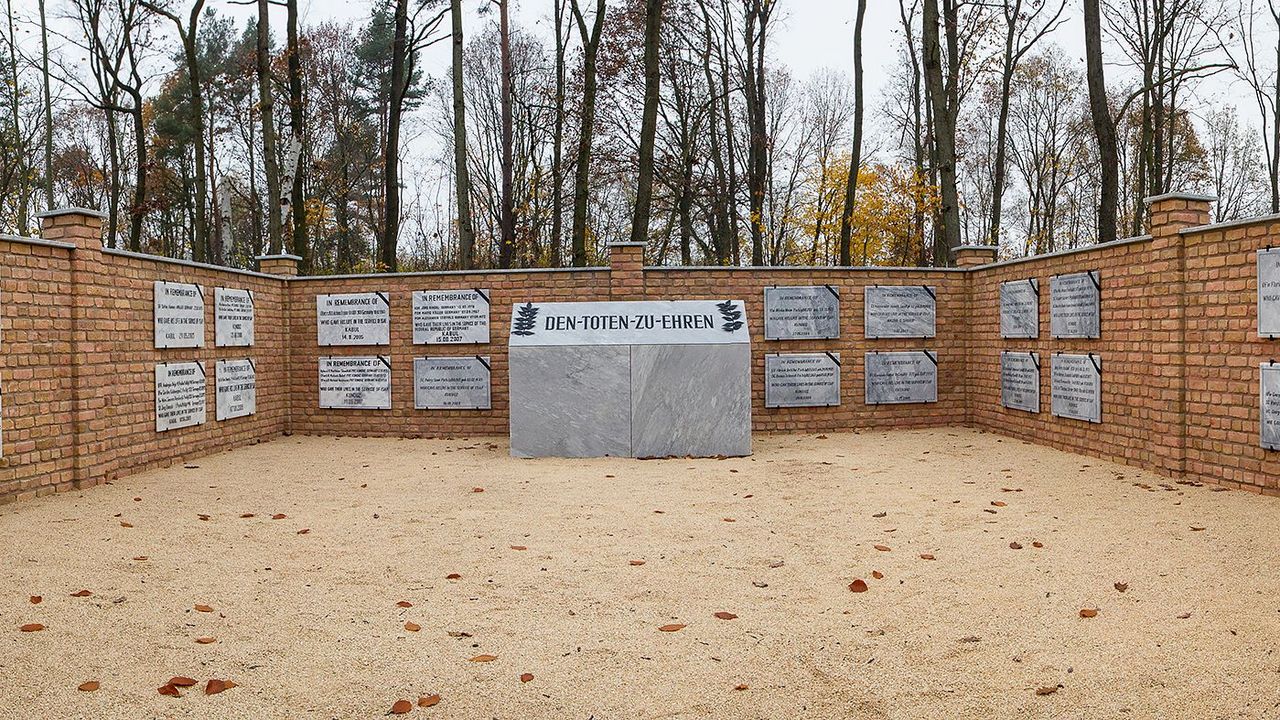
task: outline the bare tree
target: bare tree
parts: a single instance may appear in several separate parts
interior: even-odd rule
[[[854,47],[854,127],[850,163],[844,196],[844,203],[841,217],[839,243],[839,265],[849,266],[852,262],[852,233],[851,220],[855,206],[858,177],[862,159],[864,116],[864,77],[862,45],[866,0],[858,0],[853,41]]]
[[[451,71],[453,114],[453,148],[454,156],[456,219],[458,231],[458,264],[461,269],[472,269],[475,265],[475,238],[471,207],[471,182],[467,159],[466,108],[464,93],[464,41],[462,15],[462,0],[450,0],[452,59]]]
[[[644,98],[639,148],[639,159],[636,190],[636,200],[630,236],[630,242],[647,242],[652,205],[654,177],[654,151],[661,78],[659,59],[659,50],[664,0],[645,0],[644,59]]]
[[[582,100],[573,197],[572,236],[572,264],[579,267],[586,266],[588,261],[586,249],[587,245],[590,166],[596,114],[595,110],[598,87],[598,54],[606,13],[606,0],[596,0],[594,19],[589,29],[578,0],[571,0],[571,11],[578,29],[583,48],[583,79]]]
[[[1083,0],[1087,75],[1090,109],[1093,126],[1099,149],[1100,189],[1097,228],[1098,242],[1105,243],[1116,239],[1118,223],[1119,183],[1119,157],[1114,119],[1111,113],[1106,87],[1102,48],[1101,20],[1099,0]]]

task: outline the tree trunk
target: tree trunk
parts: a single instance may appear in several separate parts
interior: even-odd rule
[[[408,27],[408,0],[396,0],[394,16],[394,34],[390,83],[386,148],[384,156],[384,195],[385,217],[384,230],[379,247],[379,263],[383,271],[394,273],[397,269],[397,252],[400,218],[400,193],[398,169],[400,135],[404,101],[409,82],[407,67],[409,50]]]
[[[749,0],[745,32],[746,52],[744,74],[748,127],[747,183],[752,245],[752,266],[764,265],[764,204],[767,180],[768,154],[766,101],[764,68],[767,25],[770,9],[767,0]]]
[[[563,215],[563,142],[566,113],[565,114],[566,93],[565,89],[566,71],[565,57],[567,40],[565,36],[565,0],[554,0],[554,31],[556,36],[555,63],[555,119],[553,128],[552,171],[552,225],[551,229],[549,267],[559,267],[563,264],[562,249]]]
[[[948,37],[948,82],[944,83],[943,66],[944,55],[939,36],[938,0],[925,0],[923,19],[924,63],[926,84],[932,108],[935,155],[935,167],[938,173],[941,200],[939,212],[940,227],[937,232],[933,251],[932,264],[938,266],[947,264],[949,249],[960,245],[960,224],[958,194],[956,178],[956,145],[955,108],[951,98],[955,95],[957,57],[955,59],[956,44],[952,39],[956,31],[957,20],[955,7],[950,0],[944,0],[946,29]]]
[[[855,205],[857,182],[860,169],[864,118],[864,77],[862,53],[862,43],[866,0],[858,0],[854,37],[854,124],[850,165],[846,184],[840,230],[839,264],[845,266],[852,265],[851,247],[852,235],[851,219]]]
[[[271,76],[269,0],[257,0],[258,13],[257,28],[256,69],[259,99],[258,103],[263,141],[263,157],[267,189],[267,218],[269,253],[275,255],[283,252],[282,204],[281,186],[274,121],[274,96]]]
[[[597,61],[599,45],[606,11],[605,0],[597,0],[595,18],[589,32],[577,0],[571,0],[571,7],[583,44],[584,67],[582,111],[575,171],[572,229],[572,264],[577,267],[587,266],[587,231],[590,170],[597,89]]]
[[[515,230],[513,176],[514,168],[513,145],[513,114],[511,40],[509,24],[509,7],[511,0],[500,0],[500,29],[499,33],[501,73],[501,198],[499,268],[512,268],[515,249]]]
[[[636,199],[630,236],[630,242],[647,243],[653,196],[655,143],[660,87],[659,49],[663,6],[664,0],[645,0],[646,15],[644,35],[644,59],[645,85],[638,163]]]
[[[1107,97],[1103,62],[1099,0],[1084,0],[1084,19],[1088,85],[1091,116],[1099,148],[1100,166],[1100,199],[1098,211],[1098,243],[1116,240],[1119,194],[1119,161],[1115,128]]]
[[[42,56],[43,104],[45,129],[44,136],[44,191],[47,210],[53,210],[55,202],[54,193],[53,162],[54,145],[53,140],[53,122],[49,57],[48,32],[46,17],[46,0],[38,0],[38,6],[41,35]]]
[[[457,217],[459,264],[460,269],[472,269],[475,264],[475,240],[471,204],[471,182],[467,156],[466,117],[465,111],[463,61],[464,42],[461,0],[451,0],[452,52],[452,85],[454,126],[455,200]]]
[[[9,50],[11,69],[11,85],[12,95],[11,109],[12,135],[17,156],[22,156],[22,151],[18,148],[22,136],[20,124],[20,104],[21,86],[19,80],[16,50],[16,38],[12,0],[7,1],[7,14],[9,34]],[[26,179],[20,176],[26,173],[20,173],[17,184],[17,195],[14,200],[19,234],[26,234],[30,229],[27,202]],[[21,165],[20,159],[17,164]]]
[[[303,148],[305,115],[298,21],[298,0],[286,0],[287,16],[287,36],[290,131],[298,148]],[[291,201],[292,223],[292,252],[300,258],[298,262],[300,271],[305,273],[310,269],[311,257],[308,238],[307,213],[304,183],[303,163],[300,156],[292,172],[292,182],[289,189]]]
[[[143,99],[139,88],[132,88],[130,92],[133,104],[130,114],[133,122],[136,160],[134,194],[130,209],[129,250],[141,251],[141,239],[147,194],[148,137],[146,131]]]
[[[109,158],[109,178],[107,220],[106,247],[115,248],[118,244],[119,210],[121,190],[120,165],[118,144],[118,131],[115,121],[115,113],[107,110],[106,114],[108,150]],[[139,248],[130,247],[131,251]]]

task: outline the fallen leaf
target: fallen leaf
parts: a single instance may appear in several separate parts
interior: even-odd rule
[[[447,580],[454,580],[461,579],[461,575],[457,573],[451,573],[445,576]]]
[[[396,700],[389,711],[389,714],[401,715],[409,713],[412,709],[413,705],[406,699]]]
[[[181,697],[177,687],[171,684],[167,684],[158,688],[158,693],[162,695],[176,697]]]
[[[147,556],[137,556],[133,557],[134,562],[135,561],[145,561],[149,559],[149,557]]]
[[[473,487],[472,492],[475,493],[482,493],[485,491],[484,488],[480,487]]]
[[[1195,531],[1203,531],[1207,528],[1203,527],[1191,526],[1190,530]]]
[[[413,606],[412,602],[406,601],[400,601],[396,603],[396,607],[405,608],[409,608]]]
[[[885,552],[891,551],[891,548],[888,546],[880,544],[877,544],[873,546],[876,550],[880,551]]]
[[[210,516],[206,514],[198,514],[198,519],[202,521],[206,521],[210,520]]]
[[[81,590],[71,594],[72,597],[87,597],[92,595],[92,592],[86,589]]]
[[[485,663],[494,661],[498,659],[497,656],[488,654],[481,654],[469,658],[469,662]]]
[[[1018,550],[1023,549],[1023,545],[1015,541],[1008,544],[1010,549]]]
[[[732,620],[737,619],[738,615],[725,611],[719,611],[714,613],[714,617],[721,620]]]
[[[416,704],[420,707],[431,707],[439,703],[441,699],[440,695],[436,694],[419,698]]]
[[[748,685],[744,684],[739,684],[734,687],[735,692],[736,691],[744,691],[748,689]]]
[[[1043,548],[1044,546],[1042,542],[1037,541],[1033,541],[1032,546],[1035,548]]]
[[[213,612],[213,608],[210,606],[202,604],[197,604],[193,606],[197,612],[208,613]]]
[[[124,521],[122,521],[119,523],[121,527],[126,528],[132,528],[133,526],[132,524]]]
[[[300,535],[309,534],[310,530],[309,528],[306,528],[298,530],[296,534]]]
[[[1117,591],[1122,593],[1126,592],[1129,587],[1127,583],[1117,582],[1112,585]]]
[[[168,681],[168,684],[177,687],[190,687],[196,685],[197,681],[192,678],[184,676],[175,676]]]
[[[848,585],[850,592],[859,593],[866,592],[869,588],[863,579],[856,579]]]
[[[1003,501],[991,501],[991,505],[995,507],[1004,507],[1008,504]]]
[[[511,545],[509,549],[516,551],[525,551],[528,549],[527,546],[519,545]]]
[[[42,601],[42,596],[34,595],[29,598],[31,604],[40,604]]]
[[[82,692],[92,692],[97,691],[100,687],[100,683],[97,681],[86,681],[78,686],[78,690]]]
[[[924,560],[934,560],[936,559],[934,555],[925,553],[927,554],[921,554],[919,557]]]
[[[1093,608],[1084,608],[1079,611],[1079,616],[1082,618],[1092,618],[1098,616],[1098,610]]]
[[[661,626],[657,629],[662,632],[676,632],[681,630],[687,626],[683,624],[674,623]]]
[[[736,522],[735,518],[724,517],[726,518],[722,518],[722,521],[725,522],[731,523]]]
[[[420,631],[421,627],[417,624],[412,622],[406,622],[404,626],[404,630],[411,632],[416,632]]]
[[[228,680],[224,680],[225,688],[230,689],[238,686],[234,681]]]
[[[241,520],[242,519],[246,519],[255,517],[255,513],[245,513],[240,515]]]
[[[19,628],[21,632],[28,633],[41,631],[45,629],[44,625],[37,623],[31,623],[23,625]]]
[[[629,561],[629,565],[634,566],[640,566],[644,565],[646,561],[642,560],[634,559]]]
[[[1192,616],[1190,612],[1186,612],[1181,614],[1180,614],[1176,617],[1179,619],[1188,619]]]
[[[273,515],[272,514],[271,519],[276,520],[286,519],[288,516],[282,513],[277,513]]]
[[[226,684],[223,680],[217,679],[209,679],[205,687],[204,692],[207,695],[213,695],[223,692],[226,688]]]
[[[519,678],[522,683],[526,683],[530,682],[535,679],[533,673],[522,673]]]
[[[217,641],[212,637],[199,637],[194,640],[198,644],[211,644]]]
[[[871,516],[874,518],[883,518],[887,516],[887,512],[883,512],[876,513]]]
[[[1035,691],[1036,695],[1040,696],[1044,696],[1053,694],[1057,692],[1059,688],[1056,685],[1051,687],[1040,687]]]
[[[884,574],[877,570],[873,570],[871,574],[874,579],[884,579]]]

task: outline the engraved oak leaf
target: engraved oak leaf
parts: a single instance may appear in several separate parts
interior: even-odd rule
[[[737,309],[732,300],[715,304],[725,323],[721,327],[726,332],[732,333],[744,326],[741,320],[743,313]]]

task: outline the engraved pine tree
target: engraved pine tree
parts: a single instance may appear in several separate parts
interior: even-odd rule
[[[514,321],[512,335],[528,336],[533,335],[538,310],[531,302],[517,308],[517,316]]]
[[[738,310],[732,301],[725,301],[716,305],[716,306],[725,322],[722,327],[723,331],[731,333],[744,326],[742,321],[741,323],[742,312]]]

